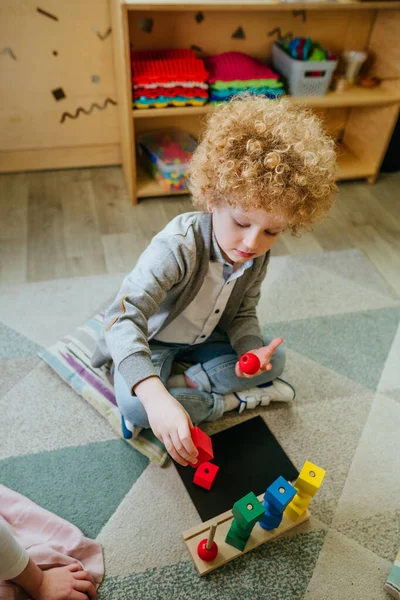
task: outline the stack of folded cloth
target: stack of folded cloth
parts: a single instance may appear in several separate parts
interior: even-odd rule
[[[205,66],[209,74],[208,81],[210,85],[210,102],[213,103],[228,101],[237,94],[245,92],[270,98],[276,98],[284,94],[284,87],[277,74],[260,61],[240,52],[228,52],[208,57],[205,60]]]
[[[183,106],[187,105],[200,106],[206,103],[208,99],[208,87],[207,80],[208,74],[201,59],[196,58],[194,51],[189,49],[173,49],[169,50],[137,51],[131,51],[131,59],[133,94],[133,106],[137,108],[147,108],[152,107],[163,108],[169,105],[178,106]]]

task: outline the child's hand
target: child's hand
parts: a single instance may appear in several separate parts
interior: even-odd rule
[[[174,460],[183,466],[187,466],[189,462],[192,463],[197,463],[198,452],[193,442],[190,431],[193,426],[189,415],[179,402],[165,389],[165,394],[158,395],[156,402],[146,403],[146,410],[150,426],[156,436],[165,446],[168,452]]]
[[[96,590],[92,576],[82,569],[80,565],[76,563],[66,566],[43,571],[43,578],[40,587],[34,597],[35,600],[88,600],[97,600],[97,595]]]
[[[238,361],[235,366],[235,372],[238,377],[252,378],[259,375],[265,371],[268,371],[272,369],[272,365],[270,360],[278,346],[283,343],[283,338],[279,337],[272,340],[269,345],[255,350],[251,350],[248,352],[255,355],[259,358],[261,365],[260,370],[253,374],[245,374],[241,369]]]

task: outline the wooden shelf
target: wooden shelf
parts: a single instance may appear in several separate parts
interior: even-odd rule
[[[371,89],[367,89],[356,86],[344,92],[328,92],[325,96],[303,97],[289,97],[291,101],[297,104],[304,104],[314,108],[362,107],[371,106],[377,106],[395,104],[400,102],[400,92],[384,90],[379,87]]]
[[[361,159],[348,149],[345,145],[341,145],[338,154],[338,164],[337,181],[364,178],[374,176],[375,171],[374,169],[374,165],[366,161]]]
[[[136,109],[132,109],[132,114],[134,119],[141,119],[165,117],[175,116],[179,116],[202,115],[208,113],[213,107],[209,104],[205,104],[207,105],[197,107],[191,106],[176,107],[158,108]]]
[[[115,45],[123,165],[133,203],[140,198],[174,195],[167,192],[137,166],[135,155],[135,138],[143,132],[170,126],[181,126],[196,137],[202,133],[206,116],[215,108],[210,104],[200,107],[177,107],[138,109],[132,108],[132,84],[130,66],[130,48],[145,50],[160,48],[189,48],[194,44],[203,49],[205,54],[217,54],[228,51],[240,51],[265,61],[270,60],[276,32],[280,30],[282,35],[301,29],[298,33],[317,40],[340,56],[345,49],[364,50],[374,59],[368,74],[384,78],[382,84],[373,90],[356,86],[344,92],[331,92],[321,97],[288,97],[290,102],[314,109],[323,119],[327,132],[342,142],[338,160],[338,180],[365,178],[371,183],[375,181],[397,120],[400,100],[398,55],[399,51],[400,1],[320,0],[301,1],[277,0],[171,0],[111,0],[112,22]],[[151,37],[141,26],[143,18],[151,17],[154,25]],[[305,11],[313,16],[305,20],[296,19],[295,11]],[[199,26],[195,18],[197,11],[204,12],[205,25]],[[246,32],[245,38],[238,41],[233,34],[240,27]]]
[[[363,107],[374,106],[381,106],[393,104],[400,102],[400,92],[384,90],[380,88],[366,89],[359,87],[355,87],[347,91],[341,93],[335,92],[329,92],[324,96],[318,96],[296,97],[287,96],[293,103],[306,105],[313,108]],[[133,119],[144,119],[171,116],[189,116],[206,114],[213,109],[213,105],[207,104],[200,107],[187,106],[181,107],[154,108],[142,109],[132,109]]]
[[[282,11],[305,10],[330,11],[356,10],[387,9],[395,9],[400,8],[400,2],[396,1],[370,1],[348,0],[324,0],[317,2],[297,2],[270,0],[251,0],[247,3],[243,5],[243,0],[219,0],[216,2],[213,0],[187,0],[183,3],[180,3],[175,0],[155,0],[145,3],[141,0],[125,0],[125,4],[128,10],[161,11],[195,11],[199,10],[216,11],[222,10],[227,11],[233,10],[260,11]]]
[[[363,161],[359,158],[346,147],[342,145],[339,150],[338,157],[338,180],[345,180],[369,177],[374,175],[374,166]],[[156,180],[152,179],[138,164],[137,169],[137,194],[138,198],[158,197],[164,196],[183,195],[188,194],[188,191],[177,191],[169,192],[163,189]]]

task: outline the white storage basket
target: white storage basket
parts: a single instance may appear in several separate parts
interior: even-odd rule
[[[274,69],[286,79],[290,95],[297,96],[324,96],[328,90],[333,73],[337,67],[338,61],[308,61],[296,60],[291,57],[275,42],[272,48],[272,60]],[[321,76],[312,76],[311,73],[320,72]]]

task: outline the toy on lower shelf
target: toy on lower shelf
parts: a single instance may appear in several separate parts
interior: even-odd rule
[[[265,494],[257,497],[251,492],[236,502],[232,509],[218,516],[187,531],[183,535],[186,546],[199,574],[204,575],[262,544],[266,543],[299,525],[309,519],[310,515],[308,508],[303,506],[301,511],[288,510],[291,504],[295,502],[298,493],[309,494],[309,501],[319,488],[325,475],[325,470],[307,460],[293,488],[284,478],[280,477],[269,486]],[[217,547],[217,553],[211,560],[203,559],[201,555],[204,543],[211,538]],[[286,510],[282,513],[288,502],[290,502]],[[267,528],[263,528],[267,519]],[[263,525],[256,521],[263,521]]]
[[[172,127],[150,132],[142,133],[137,136],[137,142],[138,154],[144,167],[153,178],[156,179],[163,189],[167,191],[182,190],[186,190],[189,171],[189,163],[194,152],[197,146],[197,141],[191,134],[177,127]]]

